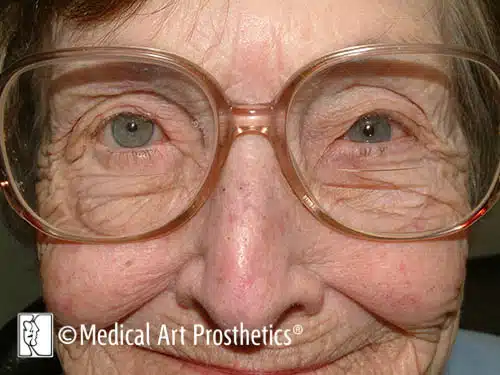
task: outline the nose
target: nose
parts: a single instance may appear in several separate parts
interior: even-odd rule
[[[245,328],[258,329],[275,323],[290,311],[300,309],[312,315],[321,309],[323,298],[323,288],[320,281],[301,261],[304,241],[300,238],[300,223],[305,214],[310,221],[309,213],[300,205],[282,175],[271,145],[263,135],[247,134],[237,138],[232,145],[217,187],[200,215],[205,215],[205,227],[200,235],[201,257],[187,265],[178,280],[178,299],[184,302],[189,301],[202,308],[219,327],[230,328],[244,324]]]

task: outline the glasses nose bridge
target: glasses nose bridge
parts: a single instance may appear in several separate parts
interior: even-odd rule
[[[232,129],[232,140],[243,135],[248,134],[261,135],[269,139],[269,128],[273,121],[275,110],[273,104],[258,104],[256,105],[233,105],[230,109],[230,122]]]

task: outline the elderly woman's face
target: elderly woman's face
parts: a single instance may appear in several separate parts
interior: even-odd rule
[[[162,323],[171,328],[186,327],[185,341],[142,348],[127,346],[58,346],[67,374],[88,373],[90,366],[96,374],[195,374],[242,373],[359,374],[364,373],[399,374],[438,373],[446,359],[454,335],[461,296],[466,242],[460,238],[421,242],[391,243],[363,240],[329,229],[317,221],[298,201],[282,175],[272,147],[265,137],[247,134],[234,142],[215,189],[197,215],[173,234],[145,242],[113,245],[46,244],[40,247],[41,267],[47,304],[62,324],[95,323],[99,329],[120,321],[124,328],[144,329],[148,321],[152,338],[159,336]],[[246,1],[164,2],[154,0],[128,19],[82,31],[63,24],[56,34],[55,47],[111,45],[155,47],[185,57],[206,69],[220,84],[228,98],[235,102],[253,104],[271,101],[294,71],[313,59],[335,50],[368,42],[415,41],[440,42],[428,3],[397,0]],[[291,336],[291,345],[250,347],[196,345],[191,341],[193,324],[201,324],[210,329],[227,329],[242,325],[250,330],[272,325],[274,330],[303,325],[303,334]]]

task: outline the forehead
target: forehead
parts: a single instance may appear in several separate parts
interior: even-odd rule
[[[306,2],[299,0],[182,0],[173,1],[151,0],[135,14],[92,27],[75,27],[70,24],[60,24],[54,44],[56,48],[83,46],[133,46],[157,48],[184,57],[201,66],[217,80],[231,100],[242,103],[269,102],[292,74],[310,61],[325,54],[350,46],[372,43],[435,43],[440,41],[431,1],[395,0],[313,0]]]

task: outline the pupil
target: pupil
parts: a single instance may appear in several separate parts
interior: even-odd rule
[[[126,126],[128,132],[132,132],[133,133],[137,131],[138,130],[138,126],[136,122],[132,121],[133,122],[129,122]]]
[[[375,133],[375,127],[371,124],[366,124],[364,128],[363,129],[363,134],[367,137],[373,137]]]

